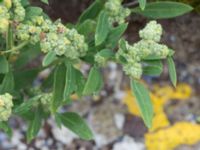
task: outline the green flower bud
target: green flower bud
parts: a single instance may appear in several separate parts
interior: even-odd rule
[[[97,62],[97,64],[101,66],[105,66],[107,62],[107,59],[99,54],[98,52],[95,56],[95,62]]]
[[[42,95],[40,99],[40,101],[43,107],[47,112],[48,110],[49,112],[51,103],[53,96],[53,94],[51,93],[46,93],[42,94]]]
[[[19,0],[14,0],[12,1],[13,3],[14,16],[14,20],[20,22],[24,20],[25,16],[25,10],[21,4],[21,1]]]
[[[0,95],[0,122],[3,121],[7,121],[10,116],[11,116],[13,104],[12,100],[12,96],[9,94],[7,93],[3,95]]]
[[[126,75],[131,76],[131,77],[136,79],[140,79],[142,75],[142,65],[140,63],[134,62],[136,63],[128,63],[123,66],[123,69]]]
[[[141,29],[139,33],[140,37],[141,38],[147,40],[152,40],[156,42],[159,42],[161,38],[162,32],[162,26],[155,21],[151,21],[151,23],[150,21],[142,31]]]
[[[130,13],[130,9],[126,8],[125,8],[121,5],[122,1],[123,0],[118,0],[112,1],[114,0],[108,0],[105,4],[105,11],[108,13],[109,17],[109,21],[111,24],[116,23],[120,24],[125,22],[125,18],[130,15],[131,11]]]

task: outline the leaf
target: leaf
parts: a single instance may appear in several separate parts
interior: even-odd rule
[[[14,73],[11,72],[7,73],[4,77],[4,78],[0,87],[0,94],[3,94],[7,92],[10,93],[12,93],[14,89],[14,83],[15,85],[14,81],[15,83],[14,79],[13,74]]]
[[[27,139],[29,143],[38,133],[42,125],[42,121],[41,110],[40,112],[39,108],[34,112],[35,114],[34,119],[29,122],[29,124],[27,134]]]
[[[104,49],[99,52],[98,53],[99,55],[107,59],[115,58],[114,57],[115,55],[113,51],[108,49]]]
[[[23,88],[27,88],[32,86],[33,84],[33,82],[36,78],[41,69],[39,68],[33,68],[33,69],[18,71],[14,72],[15,86],[15,90],[19,91],[20,90]]]
[[[128,24],[126,23],[122,23],[124,24],[121,24],[114,28],[112,28],[108,36],[107,40],[106,40],[108,44],[108,48],[115,48],[120,38],[123,34],[127,28],[128,26]]]
[[[65,64],[67,69],[66,70],[66,76],[65,80],[66,84],[65,83],[64,94],[63,92],[64,96],[64,100],[69,99],[69,97],[76,89],[76,73],[74,68],[71,63],[66,62],[68,63]]]
[[[131,80],[131,89],[133,94],[136,98],[136,102],[139,108],[140,112],[145,124],[148,128],[151,128],[152,124],[153,112],[153,108],[151,100],[149,94],[148,90],[145,88],[143,84],[136,80]]]
[[[13,31],[12,26],[13,25],[9,24],[6,36],[6,49],[8,50],[12,48],[13,46]]]
[[[66,127],[72,131],[76,134],[82,139],[87,140],[91,140],[93,137],[92,131],[91,130],[86,123],[78,114],[72,112],[68,112],[66,113],[60,114],[60,117],[61,121],[65,127]]]
[[[76,83],[76,87],[77,85],[76,91],[78,95],[78,96],[82,96],[83,88],[84,90],[85,80],[83,74],[78,70],[76,68],[75,72],[76,70],[76,81],[75,79]]]
[[[77,29],[78,33],[79,33],[85,36],[86,40],[87,39],[92,35],[95,33],[96,24],[97,23],[93,20],[87,19],[89,20],[86,20],[77,27]]]
[[[95,34],[95,45],[97,46],[103,43],[107,37],[107,36],[109,32],[109,25],[107,13],[104,11],[102,11],[99,15],[97,23],[97,26]]]
[[[89,75],[87,80],[83,91],[83,95],[88,95],[93,94],[99,92],[102,86],[102,81],[103,83],[102,79],[99,69],[100,68],[98,68],[94,66],[94,67],[91,68]]]
[[[17,60],[15,61],[14,66],[15,69],[19,69],[23,67],[29,63],[33,61],[33,59],[37,58],[41,53],[40,49],[40,45],[38,44],[33,44],[35,45],[30,44],[26,46],[20,50],[20,55],[19,55]]]
[[[175,88],[177,84],[177,76],[176,71],[175,64],[172,57],[167,57],[167,62],[169,71],[169,75],[172,83]]]
[[[142,11],[143,9],[144,11],[146,4],[146,0],[137,0],[139,1],[139,5]]]
[[[64,64],[62,64],[58,66],[57,67],[54,74],[54,78],[53,93],[53,100],[51,106],[52,112],[56,112],[57,108],[62,104],[63,98],[63,94],[65,86],[66,70],[66,68]]]
[[[0,129],[4,131],[6,134],[7,132],[7,134],[11,139],[12,133],[12,129],[8,123],[9,122],[0,122]]]
[[[52,51],[48,52],[48,53],[44,58],[42,64],[43,66],[47,66],[51,64],[56,58],[56,53],[53,51]]]
[[[88,19],[95,19],[98,15],[99,13],[102,9],[104,5],[103,4],[100,0],[95,0],[81,15],[79,19],[79,23],[81,23]]]
[[[39,7],[30,6],[26,8],[26,19],[31,19],[32,17],[41,15],[43,12],[43,10]]]
[[[132,8],[132,12],[140,14],[146,17],[152,18],[155,19],[163,19],[176,17],[184,14],[189,12],[193,10],[194,9],[190,6],[186,4],[177,2],[172,2],[168,1],[164,2],[165,1],[161,2],[153,2],[147,3],[145,8],[143,11],[141,8],[137,7],[133,9]]]
[[[42,96],[39,95],[37,96],[36,96],[32,98],[31,98],[24,102],[20,105],[14,109],[14,113],[18,115],[22,115],[26,113],[30,112],[31,109],[36,102],[37,104],[37,102],[40,98]]]
[[[3,74],[8,73],[9,69],[9,64],[5,56],[0,56],[0,74]]]
[[[163,69],[163,65],[161,61],[162,60],[150,60],[152,61],[147,61],[143,62],[145,63],[145,66],[143,68],[143,73],[144,75],[155,76],[160,76],[161,72],[162,74]]]
[[[43,3],[48,4],[49,4],[48,0],[41,0]]]

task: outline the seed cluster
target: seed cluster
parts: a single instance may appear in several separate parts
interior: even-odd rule
[[[119,50],[116,55],[116,56],[118,60],[121,56],[124,57],[127,61],[127,63],[123,65],[123,69],[127,75],[137,79],[140,79],[142,75],[142,65],[141,60],[142,60],[148,56],[152,55],[155,56],[160,57],[158,58],[162,59],[166,58],[169,54],[170,51],[169,48],[165,45],[157,43],[160,41],[162,33],[162,28],[160,24],[156,24],[158,23],[156,21],[152,21],[148,23],[144,29],[139,32],[139,33],[141,40],[138,42],[132,45],[129,45],[127,41],[126,43],[125,41],[124,46],[120,46]]]
[[[43,93],[41,96],[40,101],[43,107],[46,111],[49,111],[50,109],[50,104],[52,100],[53,96],[53,94],[51,93]]]
[[[9,94],[7,93],[3,95],[0,95],[0,122],[3,121],[7,121],[10,116],[12,112],[13,103],[12,100],[12,96]]]
[[[2,33],[6,32],[9,24],[9,20],[10,16],[9,12],[8,12],[11,6],[9,3],[9,1],[4,1],[0,3],[0,33]]]
[[[113,24],[114,23],[116,23],[121,24],[125,22],[125,18],[129,16],[131,12],[130,11],[128,8],[125,8],[121,5],[122,1],[123,0],[108,0],[105,4],[105,11],[108,13],[109,17],[109,22]]]
[[[56,55],[61,56],[63,55],[71,59],[77,59],[85,55],[87,51],[88,47],[86,43],[85,44],[85,39],[83,35],[81,35],[74,29],[70,29],[66,27],[62,24],[60,20],[59,20],[55,22],[54,23],[47,19],[45,19],[41,16],[37,16],[39,17],[35,17],[30,21],[29,21],[24,24],[20,23],[17,27],[17,38],[22,41],[29,41],[34,44],[35,43],[40,42],[41,51],[45,53],[47,53],[51,51],[55,51]]]

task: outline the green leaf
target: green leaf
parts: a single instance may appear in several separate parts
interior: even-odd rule
[[[38,103],[39,99],[40,99],[41,95],[37,95],[39,96],[36,96],[27,100],[20,105],[14,109],[14,113],[18,115],[22,115],[26,113],[30,112],[30,111],[34,105],[34,104]]]
[[[13,25],[9,24],[6,36],[6,49],[8,50],[12,48],[13,46],[13,31],[12,26]]]
[[[66,72],[66,76],[65,80],[66,84],[65,83],[64,94],[63,92],[64,96],[64,100],[69,99],[70,95],[76,90],[76,72],[73,66],[72,65],[72,64],[67,62],[66,65],[65,63],[67,69]]]
[[[169,75],[171,80],[174,87],[176,87],[177,83],[177,76],[176,71],[175,64],[172,57],[167,57],[167,62],[169,71]]]
[[[29,124],[27,134],[27,139],[29,143],[38,133],[42,125],[42,121],[41,110],[40,112],[39,108],[34,112],[35,114],[34,119],[29,122]]]
[[[88,39],[92,36],[94,36],[96,26],[96,22],[93,20],[87,19],[89,20],[86,20],[77,27],[77,29],[78,33],[79,33],[85,36],[86,39]]]
[[[31,19],[32,17],[41,15],[43,12],[43,10],[39,7],[30,6],[26,8],[26,19]]]
[[[54,78],[53,93],[53,100],[51,106],[52,112],[56,112],[58,107],[62,104],[63,98],[63,96],[65,85],[66,72],[66,68],[64,64],[62,64],[58,66],[57,67],[54,74]]]
[[[0,129],[3,130],[11,139],[12,133],[12,129],[8,123],[6,122],[0,122]]]
[[[95,34],[95,45],[97,46],[103,43],[107,37],[107,36],[109,32],[109,27],[108,16],[106,12],[104,11],[102,11],[99,15],[97,23],[97,26]]]
[[[144,64],[145,62],[143,69],[143,73],[144,75],[155,76],[160,76],[163,70],[163,65],[161,61],[162,60],[151,60],[149,61],[145,61]]]
[[[0,56],[0,74],[3,74],[8,73],[9,69],[9,64],[5,56]]]
[[[86,123],[78,114],[72,112],[68,112],[66,113],[60,114],[61,122],[62,120],[63,125],[72,131],[76,134],[82,139],[87,140],[91,140],[93,137],[92,131],[91,130]]]
[[[146,0],[137,0],[139,1],[139,5],[142,10],[144,10],[146,5]]]
[[[108,48],[115,48],[121,36],[122,36],[126,29],[127,29],[128,25],[127,23],[122,23],[124,24],[121,24],[114,28],[112,28],[110,32],[106,41],[108,46]]]
[[[76,83],[77,88],[76,86],[76,91],[78,95],[78,96],[82,96],[83,88],[84,90],[85,80],[83,74],[78,70],[76,68],[75,72],[76,70],[76,81],[75,79]]]
[[[15,86],[15,90],[19,91],[20,90],[24,88],[27,88],[32,86],[33,85],[33,81],[35,80],[38,74],[41,70],[40,68],[34,68],[32,69],[26,70],[22,70],[14,72]]]
[[[152,18],[155,19],[163,19],[176,17],[184,14],[189,12],[194,9],[190,6],[183,3],[175,2],[165,1],[167,2],[162,1],[164,2],[153,2],[147,3],[145,8],[143,11],[141,8],[137,7],[133,9],[132,8],[132,12],[140,14],[146,17]]]
[[[115,58],[114,57],[115,55],[113,51],[108,49],[104,49],[99,52],[98,53],[99,55],[107,59]]]
[[[136,102],[140,111],[142,117],[146,126],[149,128],[151,128],[152,124],[153,112],[153,108],[151,100],[149,94],[148,90],[145,88],[143,84],[136,80],[131,80],[131,88],[132,92],[136,99]]]
[[[99,13],[102,9],[104,5],[103,4],[100,0],[95,0],[82,14],[79,19],[79,23],[81,23],[88,19],[95,19],[98,15]]]
[[[0,86],[0,94],[2,94],[7,93],[5,92],[12,93],[14,89],[15,80],[14,82],[14,79],[13,74],[14,73],[10,72],[5,75],[1,85]]]
[[[99,92],[102,86],[102,82],[103,82],[99,69],[100,68],[98,68],[94,66],[94,67],[91,68],[89,75],[87,80],[83,91],[83,95],[88,95],[93,94]]]
[[[49,4],[48,0],[41,0],[43,3],[48,4]]]
[[[33,61],[33,59],[38,58],[39,55],[41,55],[40,46],[41,45],[37,44],[31,45],[33,44],[28,44],[28,45],[21,49],[20,51],[20,55],[19,55],[17,60],[15,61],[14,66],[13,68],[18,69],[20,69],[29,63]]]
[[[45,55],[45,56],[42,63],[43,66],[47,66],[51,64],[56,58],[56,54],[55,51],[50,51],[50,53],[49,51],[47,55]]]

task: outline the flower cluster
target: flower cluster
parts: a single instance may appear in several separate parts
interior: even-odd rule
[[[141,40],[138,42],[132,45],[129,45],[128,42],[125,41],[123,45],[124,46],[120,46],[119,50],[116,55],[116,56],[118,60],[121,56],[124,57],[127,61],[127,63],[123,65],[123,69],[127,75],[137,79],[140,79],[142,74],[142,62],[140,62],[148,56],[153,56],[151,55],[161,58],[159,59],[163,59],[166,58],[169,54],[170,51],[169,48],[165,45],[157,43],[160,41],[162,33],[162,29],[161,25],[157,24],[156,21],[151,21],[151,22],[147,24],[145,28],[139,32]]]
[[[118,23],[120,24],[125,22],[125,18],[130,15],[130,10],[127,8],[125,8],[121,5],[122,1],[123,0],[118,0],[112,1],[114,0],[108,0],[105,4],[105,11],[108,13],[109,17],[109,22],[114,23]]]
[[[51,51],[53,51],[59,56],[65,55],[68,58],[73,59],[77,59],[85,55],[88,48],[87,44],[85,42],[84,36],[79,34],[78,33],[75,29],[69,29],[62,24],[59,20],[54,23],[47,19],[45,19],[41,16],[37,16],[39,17],[35,17],[30,21],[25,24],[21,24],[17,26],[17,36],[19,40],[26,41],[30,41],[31,43],[35,43],[40,42],[41,51],[45,53],[47,53]]]
[[[98,53],[95,55],[95,62],[97,62],[97,64],[101,66],[105,66],[107,62],[107,59]]]
[[[7,93],[3,95],[0,95],[0,122],[3,121],[7,121],[10,116],[12,112],[13,103],[12,100],[12,96],[9,94]]]
[[[9,1],[4,1],[0,3],[0,33],[6,32],[9,24],[9,20],[10,16],[9,11],[8,13],[10,6],[11,8],[11,3],[10,5]]]
[[[50,104],[52,100],[53,96],[52,93],[43,93],[41,96],[40,101],[44,109],[48,111],[50,110]]]
[[[14,14],[14,20],[18,22],[23,21],[25,17],[25,10],[21,4],[21,1],[19,0],[12,0],[13,8],[14,12],[13,16]]]

